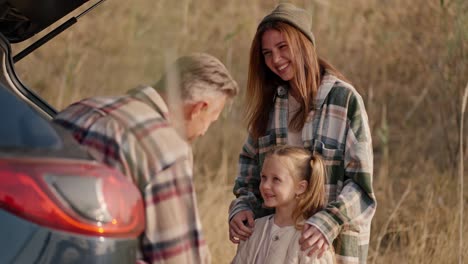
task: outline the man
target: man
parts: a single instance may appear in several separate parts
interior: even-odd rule
[[[144,233],[141,238],[141,256],[147,263],[210,263],[209,251],[201,233],[201,226],[197,210],[192,177],[192,152],[189,143],[206,132],[211,123],[215,121],[222,111],[227,100],[237,95],[239,88],[225,67],[218,59],[206,54],[194,54],[179,58],[154,87],[142,87],[129,91],[127,95],[116,97],[95,97],[73,104],[57,115],[54,121],[72,132],[73,136],[98,160],[118,169],[130,178],[140,190],[145,204],[146,225]],[[179,83],[180,93],[173,101],[168,93],[175,89],[175,83]],[[180,113],[181,119],[176,118],[173,113]]]

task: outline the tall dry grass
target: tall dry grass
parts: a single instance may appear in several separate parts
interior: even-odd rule
[[[374,187],[378,200],[378,208],[373,223],[368,263],[461,263],[460,251],[466,256],[468,236],[467,225],[460,224],[462,207],[468,200],[466,184],[460,191],[460,178],[466,177],[466,166],[459,172],[468,159],[468,134],[459,129],[466,116],[462,121],[462,96],[468,77],[468,2],[464,0],[357,0],[351,1],[329,0],[293,1],[313,13],[313,26],[319,53],[340,69],[355,85],[365,99],[373,136],[375,159]],[[248,64],[248,50],[258,22],[279,1],[155,0],[112,0],[105,3],[66,32],[17,64],[19,75],[25,82],[59,109],[73,101],[92,95],[118,94],[140,83],[153,84],[165,66],[164,58],[167,52],[178,55],[195,51],[204,51],[219,57],[228,67],[241,86],[245,87]],[[246,133],[242,120],[243,101],[239,97],[209,133],[195,144],[195,174],[199,203],[205,234],[212,252],[214,263],[228,263],[235,252],[235,246],[229,242],[227,234],[227,210],[232,197],[231,190],[236,171],[237,156]],[[14,48],[16,52],[25,47],[25,43]]]

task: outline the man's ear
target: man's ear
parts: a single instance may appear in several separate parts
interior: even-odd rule
[[[308,182],[305,180],[300,180],[302,181],[298,182],[297,189],[297,193],[295,194],[299,195],[303,193],[307,190]]]
[[[206,110],[208,106],[208,103],[205,101],[196,101],[198,102],[191,103],[187,105],[186,106],[185,114],[187,120],[192,120],[200,114],[201,112]]]

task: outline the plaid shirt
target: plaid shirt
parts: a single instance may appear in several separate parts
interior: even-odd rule
[[[373,157],[370,131],[367,116],[362,99],[353,87],[331,75],[327,74],[322,80],[315,103],[315,108],[309,114],[302,131],[302,140],[304,147],[322,156],[328,173],[326,183],[327,207],[306,221],[318,228],[329,242],[333,242],[336,254],[337,263],[365,263],[367,258],[371,221],[376,209],[376,200],[372,189]],[[240,154],[239,165],[239,174],[235,180],[234,193],[237,198],[232,202],[229,215],[230,219],[239,211],[248,209],[252,210],[257,218],[273,212],[261,206],[263,202],[259,190],[260,179],[259,175],[266,152],[276,145],[287,144],[288,122],[288,93],[284,87],[278,87],[274,108],[271,114],[267,134],[255,140],[249,135]]]
[[[144,260],[150,263],[178,264],[183,263],[209,263],[210,257],[206,244],[202,237],[200,220],[198,215],[192,177],[192,151],[188,143],[179,136],[170,123],[167,106],[157,92],[151,87],[143,87],[130,91],[127,95],[119,97],[99,97],[87,99],[72,105],[57,115],[54,121],[72,132],[73,136],[98,160],[118,169],[131,179],[141,192],[145,204],[146,226],[141,238],[141,253]]]

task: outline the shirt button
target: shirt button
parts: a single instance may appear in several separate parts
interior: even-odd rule
[[[279,236],[277,235],[276,234],[273,238],[273,241],[275,241],[279,240]]]

